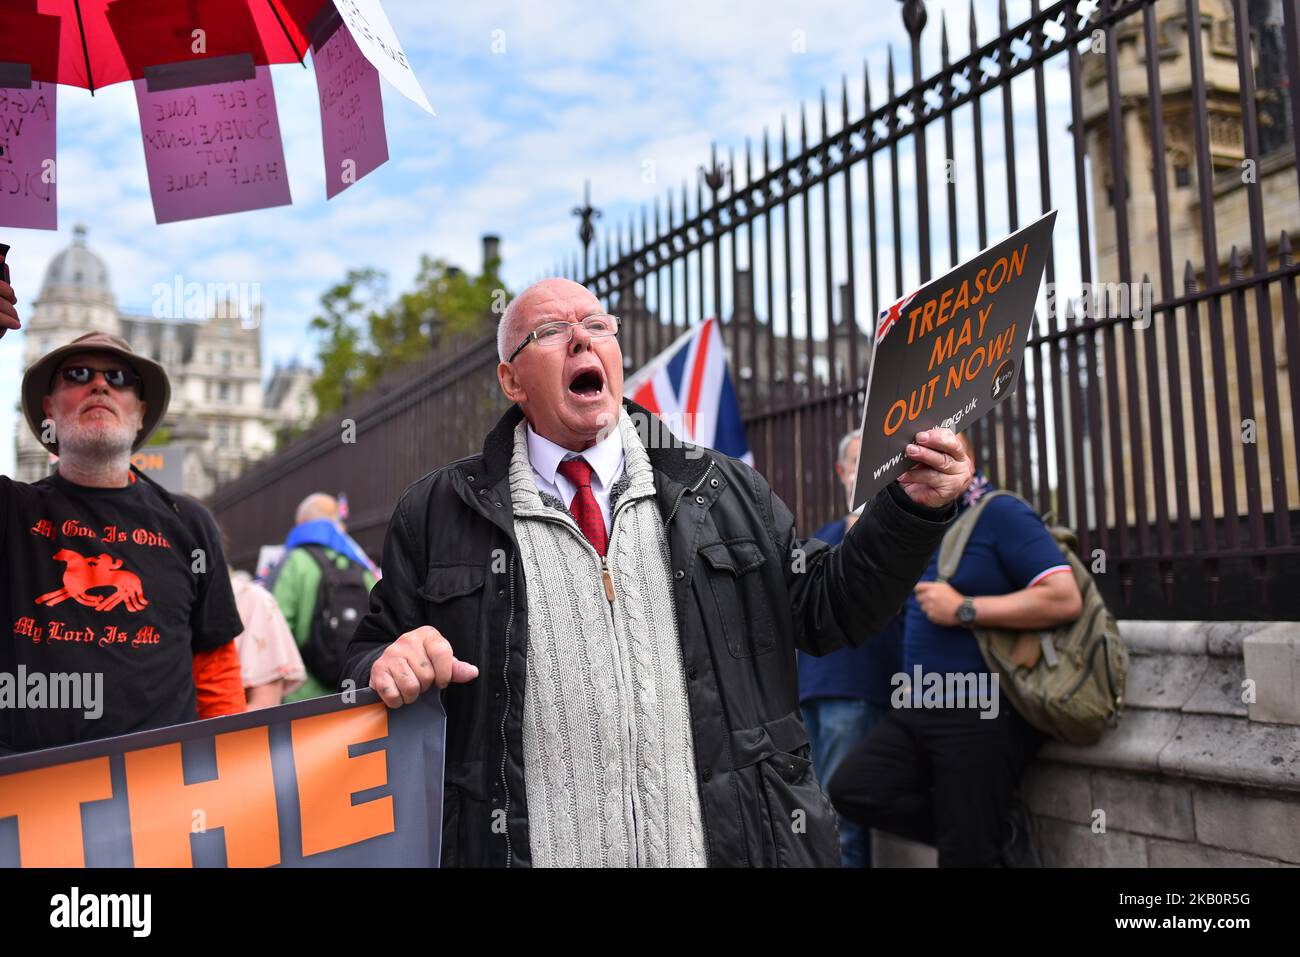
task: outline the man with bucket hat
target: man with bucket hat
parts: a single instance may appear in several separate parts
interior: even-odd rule
[[[11,633],[0,641],[0,675],[11,675],[12,702],[0,693],[0,754],[44,748],[160,727],[245,710],[235,638],[243,628],[232,593],[217,529],[211,515],[193,499],[173,496],[131,466],[130,457],[160,424],[171,396],[166,370],[117,336],[93,331],[51,351],[25,370],[21,391],[23,417],[46,449],[58,456],[57,472],[29,485],[0,475],[0,625]],[[0,334],[20,326],[11,285],[0,280]]]

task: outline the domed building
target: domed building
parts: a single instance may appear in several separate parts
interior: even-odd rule
[[[133,349],[160,362],[168,372],[172,388],[171,404],[153,443],[136,453],[133,463],[171,489],[201,497],[274,449],[276,431],[310,422],[315,414],[311,370],[296,364],[276,369],[264,388],[259,303],[236,302],[232,294],[197,319],[174,317],[193,311],[193,303],[182,302],[189,290],[179,282],[155,303],[157,316],[119,311],[105,261],[88,246],[85,226],[77,225],[72,244],[52,259],[29,317],[24,317],[24,368],[54,348],[90,331],[104,331],[127,339]],[[16,480],[34,482],[49,472],[54,460],[24,426],[16,429]]]

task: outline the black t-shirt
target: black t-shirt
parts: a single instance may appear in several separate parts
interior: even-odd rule
[[[180,496],[170,497],[136,475],[127,487],[106,489],[77,486],[56,474],[29,485],[0,475],[0,617],[11,634],[0,642],[0,668],[21,695],[16,678],[27,674],[26,707],[0,697],[0,750],[27,751],[197,720],[192,654],[217,648],[243,631],[214,520],[200,504]],[[54,676],[81,675],[83,699],[98,674],[102,674],[99,718],[86,718],[84,707],[51,707],[71,700],[68,683],[56,701]],[[32,673],[46,674],[45,707],[35,707]]]

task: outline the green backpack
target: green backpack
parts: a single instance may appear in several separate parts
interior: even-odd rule
[[[1121,715],[1129,658],[1115,621],[1090,574],[1076,553],[1077,538],[1072,529],[1049,525],[1049,530],[1068,562],[1082,595],[1083,607],[1078,619],[1041,632],[977,627],[973,630],[989,670],[1000,675],[1000,687],[1020,715],[1034,727],[1060,740],[1076,745],[1096,744],[1106,726],[1115,727]],[[963,551],[985,506],[1000,494],[1024,500],[1009,491],[988,492],[956,520],[945,536],[939,553],[937,581],[947,582],[957,570]]]

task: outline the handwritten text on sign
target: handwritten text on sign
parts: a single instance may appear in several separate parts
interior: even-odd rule
[[[57,229],[56,174],[56,86],[35,81],[29,89],[0,88],[0,225],[22,228]]]
[[[135,82],[148,175],[157,223],[164,223],[289,204],[291,200],[276,106],[269,68],[259,65],[254,79],[150,93],[143,79]]]
[[[389,159],[378,71],[362,53],[345,25],[340,25],[332,37],[313,54],[321,112],[327,195],[330,199]]]
[[[430,114],[434,112],[425,96],[386,14],[378,0],[334,0],[334,4],[362,52],[397,89]]]

